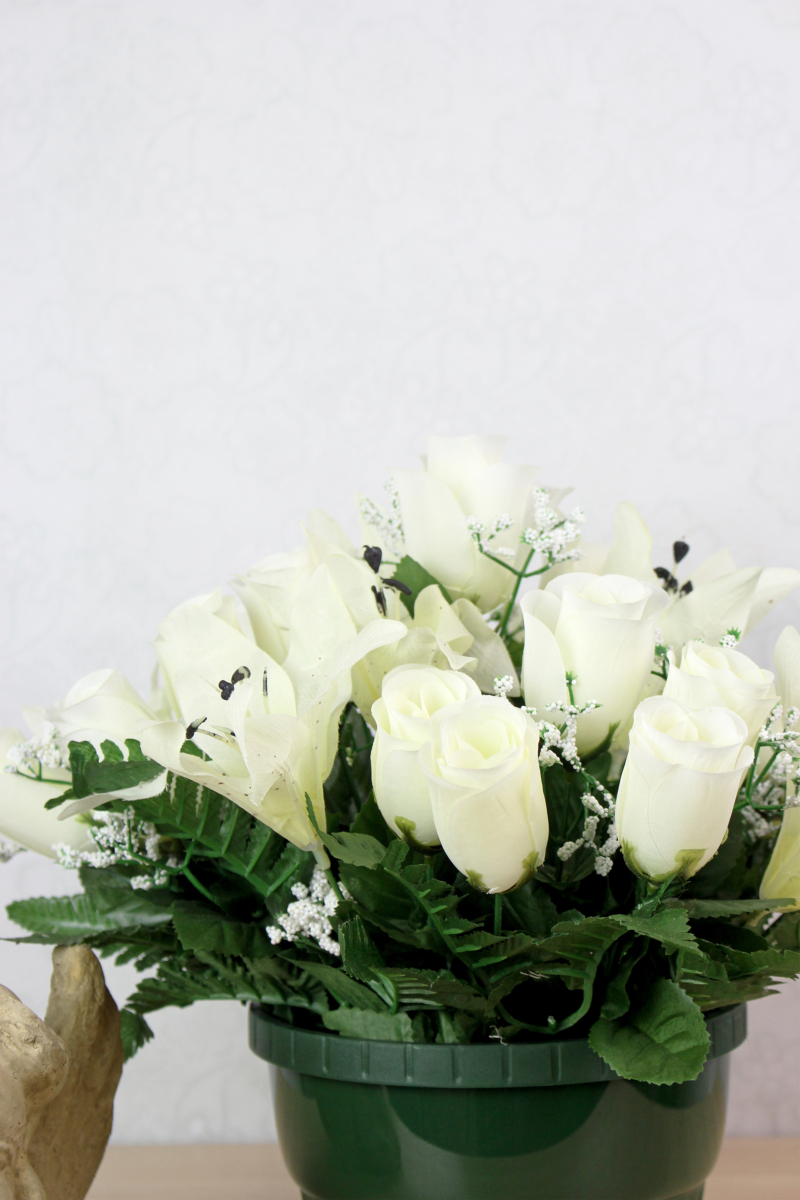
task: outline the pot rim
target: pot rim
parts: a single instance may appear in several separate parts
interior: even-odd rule
[[[249,1016],[249,1041],[252,1052],[271,1064],[302,1074],[341,1081],[380,1085],[440,1088],[486,1088],[537,1087],[609,1082],[621,1078],[594,1052],[587,1039],[521,1043],[429,1044],[379,1041],[344,1037],[335,1033],[310,1031],[293,1027],[273,1017],[258,1004],[251,1004]],[[707,1062],[728,1054],[742,1044],[747,1034],[746,1004],[742,1004],[708,1013],[706,1020],[711,1042]]]

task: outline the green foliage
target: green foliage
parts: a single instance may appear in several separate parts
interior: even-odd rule
[[[424,1027],[419,1017],[413,1019],[406,1013],[381,1013],[343,1006],[338,1009],[323,1014],[323,1022],[326,1028],[334,1030],[347,1037],[373,1039],[382,1041],[405,1042],[422,1042],[426,1040]]]
[[[127,1061],[154,1036],[152,1031],[143,1016],[127,1008],[121,1008],[120,1013],[120,1031],[123,1048],[123,1060]]]
[[[129,739],[125,744],[129,752],[129,760],[124,760],[121,749],[113,742],[106,740],[100,745],[104,756],[101,761],[94,746],[89,742],[70,742],[69,747],[69,762],[72,779],[71,786],[62,794],[47,801],[45,809],[55,808],[68,799],[81,799],[121,791],[152,780],[163,774],[164,768],[143,756],[138,742]]]
[[[66,945],[80,943],[99,933],[115,932],[155,925],[165,925],[171,921],[170,909],[153,898],[155,894],[114,887],[104,891],[98,889],[79,895],[59,898],[49,897],[12,902],[7,908],[7,914],[12,921],[35,934],[45,943]]]
[[[405,555],[393,572],[394,578],[403,583],[410,589],[410,595],[400,592],[400,598],[409,613],[413,617],[416,600],[419,593],[429,586],[434,585],[438,586],[444,598],[448,603],[452,603],[451,596],[445,587],[421,565],[409,556]]]
[[[771,901],[767,912],[757,894],[769,847],[748,837],[740,813],[735,813],[726,845],[694,879],[655,891],[633,876],[618,855],[608,876],[596,874],[594,852],[585,846],[563,862],[557,849],[581,836],[586,815],[583,799],[592,776],[612,790],[609,752],[602,746],[579,773],[559,763],[542,771],[551,833],[547,858],[530,881],[497,901],[456,871],[443,852],[426,851],[397,839],[375,803],[370,773],[371,731],[353,703],[342,714],[337,755],[325,786],[326,830],[318,835],[333,863],[327,878],[347,893],[330,917],[338,948],[305,933],[273,943],[274,930],[311,880],[317,861],[223,797],[186,779],[168,776],[161,795],[135,801],[135,822],[153,822],[160,838],[160,859],[133,852],[106,867],[80,867],[81,895],[18,901],[7,912],[28,934],[15,940],[47,944],[83,943],[145,973],[122,1012],[122,1037],[127,1058],[153,1037],[145,1017],[165,1006],[184,1007],[202,999],[260,1003],[283,1019],[353,1038],[464,1044],[498,1036],[520,1040],[590,1036],[594,1048],[623,1077],[658,1084],[694,1078],[709,1048],[703,1012],[772,993],[778,980],[800,976],[800,913],[773,914],[792,902]],[[131,805],[111,795],[160,773],[133,741],[122,748],[106,740],[99,756],[89,742],[71,743],[72,797],[107,796],[104,807],[119,814]],[[406,557],[395,574],[411,588],[410,612],[421,589],[435,582],[421,566]],[[512,631],[506,642],[522,647]]]
[[[700,1009],[679,985],[665,978],[656,980],[638,1008],[615,1020],[601,1016],[590,1029],[589,1040],[593,1048],[621,1077],[659,1084],[679,1083],[696,1077],[706,1059],[710,1044],[708,1032]]]

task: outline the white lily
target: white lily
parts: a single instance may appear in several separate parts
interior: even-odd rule
[[[321,565],[299,591],[289,621],[289,651],[281,665],[244,634],[232,618],[232,607],[217,594],[182,606],[160,625],[156,647],[176,720],[154,724],[141,735],[143,752],[170,770],[226,796],[301,848],[317,850],[320,845],[307,814],[305,796],[309,795],[320,827],[325,828],[323,784],[331,769],[337,749],[339,717],[351,694],[351,668],[363,657],[407,634],[403,624],[380,617],[358,631],[325,565]],[[187,739],[204,753],[203,759],[184,750]]]

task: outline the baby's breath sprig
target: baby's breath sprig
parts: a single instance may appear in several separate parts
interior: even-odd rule
[[[121,863],[137,863],[152,868],[152,864],[159,863],[158,867],[130,880],[131,887],[138,890],[146,890],[165,885],[172,874],[178,873],[181,867],[181,858],[163,853],[161,837],[153,823],[137,821],[133,805],[120,812],[95,811],[89,831],[96,849],[76,851],[64,843],[54,846],[59,864],[68,869],[78,869],[83,864],[100,870]]]
[[[56,726],[49,722],[43,722],[41,734],[26,741],[17,743],[11,746],[7,753],[8,765],[4,766],[7,773],[18,774],[35,781],[64,783],[62,780],[46,780],[43,770],[62,769],[69,767],[69,757],[58,744]]]
[[[589,701],[579,705],[574,703],[573,688],[577,680],[573,676],[570,680],[570,702],[552,702],[544,707],[546,712],[561,712],[564,721],[558,724],[545,719],[537,722],[541,742],[539,761],[543,769],[561,762],[579,774],[586,788],[581,800],[586,813],[582,834],[577,840],[565,842],[556,852],[560,860],[566,863],[583,845],[592,850],[595,856],[594,871],[601,876],[608,875],[613,865],[613,857],[619,847],[615,818],[616,801],[612,793],[583,767],[577,748],[577,722],[579,717],[600,707],[596,701]],[[603,842],[598,841],[598,832],[601,821],[608,821]],[[535,718],[536,709],[525,708],[529,715]]]
[[[512,593],[499,618],[498,633],[505,639],[508,634],[508,626],[522,581],[544,573],[556,565],[581,559],[584,553],[575,544],[580,538],[580,527],[586,516],[580,508],[573,509],[567,517],[561,517],[551,505],[549,493],[541,488],[533,492],[534,506],[534,525],[525,528],[520,535],[520,543],[529,549],[520,568],[514,566],[518,553],[510,547],[493,545],[497,536],[514,525],[514,519],[508,514],[499,514],[489,528],[473,514],[467,517],[467,528],[480,553],[510,571],[516,577]],[[536,566],[531,566],[536,557]]]
[[[359,503],[359,511],[365,522],[375,529],[386,545],[397,555],[401,554],[404,541],[404,534],[398,489],[392,477],[383,485],[389,496],[388,511],[364,496]]]
[[[333,929],[330,918],[335,912],[340,899],[351,899],[343,884],[338,884],[340,897],[335,892],[322,867],[316,866],[309,885],[295,883],[290,890],[296,898],[277,919],[277,924],[265,928],[273,946],[284,940],[293,942],[300,938],[312,939],[318,943],[320,949],[334,956],[340,956],[342,950],[333,935]]]
[[[784,811],[788,808],[800,806],[797,790],[800,782],[800,729],[794,728],[800,717],[800,711],[794,706],[784,713],[783,706],[777,703],[759,734],[756,742],[754,759],[743,784],[735,808],[742,812],[751,840],[774,835],[777,830]]]

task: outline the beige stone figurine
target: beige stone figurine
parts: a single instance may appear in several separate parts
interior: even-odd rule
[[[123,1058],[119,1012],[105,984],[100,963],[88,947],[78,945],[54,949],[50,998],[44,1022],[22,1004],[14,994],[0,985],[0,1200],[84,1200],[101,1160],[111,1131],[114,1095],[121,1075]]]

